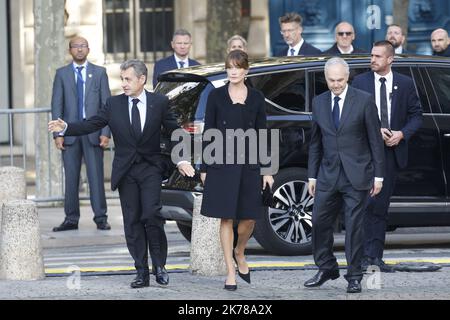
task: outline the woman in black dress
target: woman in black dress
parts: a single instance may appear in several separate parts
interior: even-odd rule
[[[204,159],[201,169],[201,178],[204,184],[203,200],[201,214],[207,216],[221,219],[220,230],[220,237],[227,269],[227,277],[224,288],[228,290],[237,290],[233,258],[237,264],[239,276],[250,284],[250,271],[244,255],[245,248],[254,228],[255,222],[262,215],[262,201],[261,192],[267,183],[272,188],[273,180],[272,176],[264,176],[261,180],[260,165],[256,160],[253,164],[249,150],[254,147],[254,140],[250,146],[249,139],[234,136],[229,129],[236,130],[240,129],[246,132],[256,129],[256,137],[259,129],[266,129],[265,103],[263,94],[255,89],[249,87],[244,83],[249,67],[247,54],[240,50],[234,50],[228,54],[225,64],[229,81],[227,85],[212,90],[208,97],[205,118],[204,138],[209,129],[219,130],[223,138],[223,157],[218,161],[214,163],[206,161],[205,157],[212,146],[204,139],[203,143]],[[239,220],[237,246],[233,249],[234,234],[233,229],[233,220]],[[245,154],[237,149],[237,140],[245,141]],[[229,150],[225,147],[229,139],[234,139],[234,148]],[[216,153],[212,152],[213,157],[220,156],[216,149]]]

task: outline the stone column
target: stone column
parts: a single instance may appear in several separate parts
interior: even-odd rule
[[[190,269],[193,274],[209,276],[222,275],[226,275],[226,267],[221,246],[219,233],[220,225],[220,219],[211,218],[200,215],[200,211],[202,200],[202,195],[200,194],[195,196],[193,211],[192,231],[191,242],[191,262]]]
[[[39,108],[50,107],[52,91],[52,84],[56,69],[64,65],[64,61],[66,48],[64,33],[64,17],[65,1],[57,0],[34,0],[35,45],[35,106]],[[61,195],[61,154],[54,145],[53,139],[48,132],[47,125],[49,119],[47,114],[42,114],[36,117],[35,125],[36,161],[36,197],[44,197]]]
[[[26,200],[11,200],[2,204],[3,219],[0,231],[0,279],[9,280],[37,280],[45,278],[38,214],[36,206],[34,202]]]
[[[22,199],[26,199],[26,190],[25,171],[21,168],[6,166],[4,167],[0,167],[0,202],[11,200]]]

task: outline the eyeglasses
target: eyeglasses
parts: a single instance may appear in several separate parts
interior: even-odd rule
[[[347,35],[345,36],[350,36],[354,33],[352,32],[337,32],[337,35],[343,37],[341,36]]]
[[[280,30],[280,34],[283,34],[281,35],[288,33],[293,33],[299,29],[297,28],[293,29],[290,29]]]
[[[74,44],[69,47],[71,48],[77,48],[75,49],[82,48],[88,48],[88,45],[86,44]]]

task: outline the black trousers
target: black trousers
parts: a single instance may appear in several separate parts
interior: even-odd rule
[[[347,273],[345,277],[348,281],[353,280],[361,281],[363,276],[361,268],[361,261],[363,254],[363,218],[365,205],[367,200],[368,190],[360,191],[354,189],[346,176],[341,166],[338,180],[334,189],[330,191],[316,190],[312,219],[312,241],[314,260],[319,269],[323,271],[330,270],[338,268],[337,260],[333,253],[333,245],[334,243],[333,230],[336,219],[340,212],[343,205],[345,217],[345,249],[347,264]]]
[[[395,183],[397,177],[398,169],[397,163],[395,158],[395,154],[393,149],[385,146],[385,173],[382,190],[375,198],[369,197],[365,214],[364,223],[364,255],[369,257],[382,259],[383,255],[385,240],[386,227],[388,219],[388,211],[390,203],[390,199],[394,191]]]
[[[124,228],[127,246],[129,251],[135,262],[135,267],[138,273],[145,275],[149,274],[148,253],[150,252],[151,259],[153,265],[162,266],[166,265],[167,253],[167,240],[164,228],[165,222],[160,213],[161,207],[160,199],[162,178],[160,170],[156,167],[144,161],[144,162],[133,164],[129,171],[119,184],[119,192],[124,222]]]

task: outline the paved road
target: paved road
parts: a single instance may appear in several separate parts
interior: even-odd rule
[[[395,263],[403,261],[429,261],[440,263],[442,269],[436,272],[417,273],[403,272],[365,276],[362,294],[350,295],[345,292],[346,282],[343,277],[335,281],[328,282],[318,289],[305,289],[302,283],[315,274],[316,270],[311,256],[282,257],[270,255],[253,240],[249,244],[248,259],[252,268],[252,286],[238,281],[239,289],[235,292],[228,292],[222,289],[224,276],[206,277],[191,274],[188,269],[190,244],[182,237],[174,223],[168,222],[166,226],[169,242],[169,254],[168,265],[170,272],[170,284],[166,289],[157,286],[153,278],[150,288],[135,290],[129,289],[129,284],[133,277],[133,265],[125,245],[120,208],[114,201],[108,206],[112,231],[100,231],[96,230],[89,207],[83,207],[79,230],[60,233],[53,233],[50,229],[62,221],[62,208],[39,208],[47,279],[33,282],[0,281],[0,299],[140,299],[185,300],[197,299],[242,300],[254,299],[269,300],[311,300],[322,299],[331,300],[362,299],[366,300],[381,299],[391,300],[440,299],[450,299],[450,228],[415,229],[401,230],[389,234],[388,241],[391,247],[386,253],[386,262]],[[341,275],[345,274],[345,259],[342,251],[343,235],[337,235],[336,245],[337,255],[342,267]],[[67,272],[69,266],[76,266],[83,271],[96,270],[94,273],[81,273],[81,278],[75,270],[71,275],[59,276],[63,272]],[[405,239],[415,239],[415,243],[434,242],[423,247],[404,248]],[[110,270],[114,272],[97,273]]]

